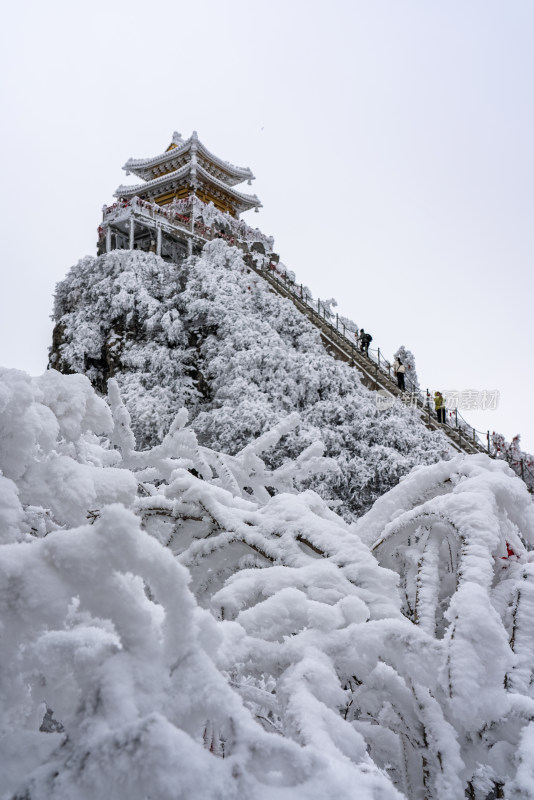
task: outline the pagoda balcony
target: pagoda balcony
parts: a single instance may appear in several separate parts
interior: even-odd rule
[[[98,247],[99,254],[116,249],[137,249],[154,252],[173,261],[178,261],[186,255],[201,249],[205,242],[217,238],[221,238],[247,252],[255,251],[266,254],[272,253],[274,240],[244,222],[216,209],[212,203],[207,204],[193,196],[163,206],[135,197],[130,200],[120,200],[112,205],[103,207],[103,220],[98,229],[99,240]]]

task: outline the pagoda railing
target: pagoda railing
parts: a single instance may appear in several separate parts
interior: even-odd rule
[[[134,196],[131,200],[121,200],[103,209],[103,221],[97,232],[101,238],[104,234],[104,227],[116,220],[129,218],[133,213],[137,217],[142,217],[151,222],[150,227],[159,221],[163,225],[182,230],[208,241],[214,238],[222,238],[232,245],[239,243],[250,245],[258,243],[264,247],[266,253],[272,252],[274,240],[264,234],[257,228],[253,228],[241,220],[237,220],[227,213],[219,211],[212,203],[207,204],[195,197],[176,200],[164,207]]]

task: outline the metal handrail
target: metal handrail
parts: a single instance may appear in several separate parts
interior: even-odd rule
[[[284,272],[279,271],[278,264],[269,262],[267,266],[267,274],[277,283],[284,287],[287,293],[306,306],[313,317],[319,318],[322,326],[327,326],[333,334],[343,340],[352,355],[351,362],[355,363],[354,354],[356,350],[362,357],[366,357],[374,367],[376,376],[380,373],[393,387],[397,388],[391,374],[391,363],[381,355],[380,348],[363,351],[358,349],[354,339],[347,335],[347,327],[343,322],[339,328],[339,315],[335,315],[335,325],[330,321],[334,318],[319,298],[316,303],[309,291]],[[500,458],[492,449],[492,438],[489,431],[479,431],[461,416],[455,408],[454,413],[455,425],[446,424],[444,431],[454,441],[453,432],[457,431],[458,439],[457,445],[463,452],[475,450],[496,459]],[[433,419],[430,394],[420,391],[413,391],[413,386],[409,396],[415,399],[414,405],[428,415],[428,420]],[[529,491],[534,492],[534,474],[522,459],[519,466],[509,461],[509,465],[525,482]],[[264,271],[263,265],[252,265],[258,272]],[[526,474],[532,477],[533,482],[530,486],[526,479]],[[479,437],[483,437],[487,440],[485,446]]]

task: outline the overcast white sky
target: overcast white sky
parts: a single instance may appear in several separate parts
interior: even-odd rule
[[[165,150],[175,129],[188,138],[194,128],[207,147],[223,158],[252,169],[257,178],[253,185],[265,208],[243,217],[274,237],[280,257],[317,296],[338,298],[339,309],[370,332],[387,357],[402,343],[414,352],[422,385],[443,390],[500,390],[499,410],[464,414],[479,428],[522,435],[523,447],[534,453],[531,320],[533,300],[534,70],[534,3],[530,0],[330,0],[326,3],[313,0],[200,0],[150,3],[94,0],[90,4],[52,1],[11,3],[3,14],[0,47],[3,158],[1,204],[3,262],[0,301],[0,364],[40,374],[46,367],[54,286],[81,256],[94,253],[101,208],[124,178],[121,167],[128,157],[149,157]]]

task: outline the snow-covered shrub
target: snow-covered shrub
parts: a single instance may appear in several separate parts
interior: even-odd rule
[[[2,798],[23,797],[40,800],[111,797],[132,800],[190,798],[267,798],[286,797],[303,798],[332,796],[349,799],[356,784],[363,798],[398,796],[366,755],[363,740],[355,735],[347,758],[333,739],[328,752],[324,752],[324,740],[296,745],[289,736],[280,737],[266,731],[255,721],[213,663],[223,635],[210,615],[199,610],[187,586],[188,575],[167,550],[140,529],[138,518],[122,508],[110,505],[93,525],[54,533],[28,544],[4,545],[0,552],[0,584],[17,588],[17,600],[2,592],[2,715],[0,719],[0,761],[2,765]],[[43,730],[41,720],[47,707],[55,730]]]
[[[120,455],[101,442],[96,433],[111,433],[113,423],[108,404],[96,395],[87,378],[81,375],[62,375],[54,370],[47,371],[42,377],[33,379],[18,370],[0,369],[0,469],[5,479],[16,481],[18,495],[32,521],[30,528],[42,533],[64,525],[75,525],[84,521],[89,510],[114,502],[131,503],[137,491],[137,482],[129,472],[114,467],[120,460]]]
[[[85,373],[96,388],[105,394],[108,378],[119,374],[122,394],[134,413],[134,428],[140,444],[154,443],[162,439],[178,409],[197,395],[192,376],[194,370],[190,363],[189,337],[185,331],[174,299],[180,291],[180,270],[152,254],[115,251],[97,258],[86,256],[70,271],[68,280],[58,284],[55,301],[55,315],[58,322],[55,330],[51,366],[63,372]]]
[[[508,442],[505,437],[501,434],[493,432],[491,439],[491,447],[492,453],[496,458],[505,460],[508,464],[525,482],[531,492],[534,492],[534,456],[521,449],[521,444],[520,435],[513,436],[512,442]]]
[[[292,459],[318,438],[324,442],[327,456],[335,459],[340,469],[325,477],[309,476],[300,488],[312,488],[333,502],[351,520],[418,463],[432,463],[450,452],[443,435],[427,431],[414,411],[398,405],[388,410],[377,409],[374,395],[362,386],[356,370],[331,358],[323,348],[317,329],[288,301],[273,293],[268,284],[245,267],[241,252],[218,239],[206,245],[202,254],[176,268],[153,255],[134,251],[115,251],[97,258],[84,258],[57,287],[55,312],[56,326],[51,362],[56,369],[85,373],[102,393],[109,377],[117,378],[139,447],[148,447],[162,440],[179,408],[186,405],[202,445],[234,454],[295,410],[302,419],[298,428],[288,433],[275,452],[265,457],[272,468]]]
[[[470,798],[486,798],[492,790],[514,797],[511,787],[526,786],[523,743],[534,712],[533,674],[534,630],[534,560],[529,548],[534,541],[534,508],[525,486],[503,463],[482,455],[464,457],[416,470],[376,503],[371,511],[355,524],[355,531],[370,545],[380,564],[399,573],[404,615],[425,635],[420,639],[417,676],[411,670],[396,676],[404,688],[408,707],[393,699],[391,678],[380,690],[379,701],[376,688],[371,691],[371,715],[375,721],[380,708],[389,710],[379,723],[397,735],[389,748],[370,751],[378,764],[393,763],[401,752],[397,770],[402,772],[402,758],[419,762],[419,773],[425,784],[427,797],[461,796],[462,786],[468,788]],[[357,694],[360,708],[370,690],[364,684]],[[524,798],[534,796],[534,785],[531,781]],[[460,782],[453,791],[455,774]]]
[[[368,756],[363,738],[347,728],[348,744],[342,745],[335,730],[305,741],[288,727],[284,735],[267,730],[229,682],[225,668],[232,646],[246,635],[237,623],[227,626],[199,607],[187,584],[191,577],[172,552],[185,551],[190,564],[201,555],[186,544],[207,544],[206,551],[225,551],[221,538],[241,539],[245,546],[277,537],[289,510],[268,513],[268,530],[245,532],[249,519],[280,497],[296,497],[292,484],[301,471],[330,469],[318,445],[304,453],[299,462],[270,472],[258,456],[298,422],[293,418],[230,458],[200,447],[183,410],[160,445],[141,453],[135,451],[127,412],[114,381],[110,383],[111,411],[95,394],[86,378],[50,372],[35,380],[15,370],[4,370],[0,375],[0,420],[2,467],[13,477],[0,477],[0,520],[4,537],[0,549],[0,797],[4,800],[102,800],[145,800],[273,798],[352,798],[355,785],[364,800],[401,798]],[[335,517],[314,494],[315,501],[299,508],[305,529],[312,523],[320,527],[321,513]],[[170,520],[175,541],[167,548],[158,540],[162,531],[149,523],[160,515]],[[209,596],[220,586],[219,575],[210,576],[207,556],[198,570]],[[266,487],[294,492],[272,499]],[[363,551],[372,572],[381,571],[367,551]],[[68,527],[82,516],[86,524],[75,528]],[[203,538],[216,529],[216,544]],[[58,477],[57,461],[68,464]],[[39,517],[41,529],[31,526]],[[60,482],[72,483],[68,492]],[[104,430],[112,439],[97,435]]]
[[[0,372],[0,525],[0,748],[1,800],[99,800],[105,796],[126,800],[281,798],[433,799],[470,797],[484,800],[495,791],[513,799],[534,796],[529,747],[532,741],[534,614],[533,564],[534,516],[528,491],[504,463],[473,455],[415,469],[355,524],[349,525],[313,491],[298,492],[304,474],[338,473],[316,440],[293,461],[272,467],[263,460],[302,424],[294,414],[231,456],[202,445],[181,409],[161,443],[138,452],[118,381],[110,380],[109,407],[83,377],[50,372],[34,380],[13,369]]]

